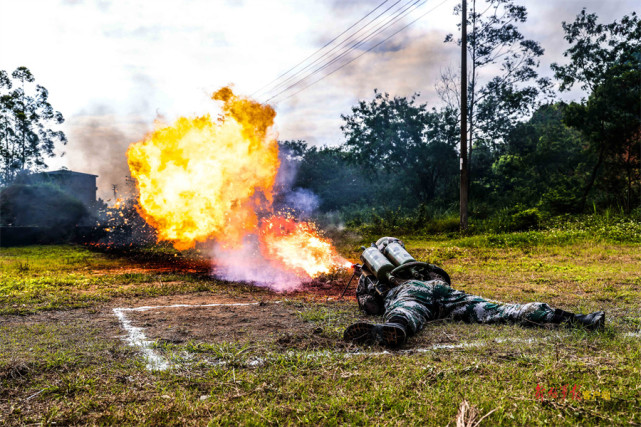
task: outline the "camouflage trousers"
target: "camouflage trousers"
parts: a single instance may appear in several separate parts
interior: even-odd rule
[[[546,304],[537,302],[524,304],[507,304],[491,301],[478,296],[470,295],[452,288],[445,282],[438,280],[426,281],[410,280],[390,290],[385,297],[385,322],[395,317],[400,317],[406,320],[410,329],[409,333],[414,334],[423,328],[428,321],[447,318],[472,323],[519,323],[529,325],[549,323],[554,319],[555,310]]]

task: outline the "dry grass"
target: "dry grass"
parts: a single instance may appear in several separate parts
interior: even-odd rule
[[[74,247],[42,247],[3,250],[1,260],[3,280],[0,296],[4,312],[38,313],[20,316],[0,315],[0,423],[9,425],[42,424],[94,424],[157,425],[280,424],[525,425],[625,425],[641,423],[641,345],[638,333],[641,329],[641,281],[638,268],[641,258],[637,245],[584,240],[577,242],[512,246],[470,245],[468,240],[407,240],[410,251],[420,259],[438,263],[450,272],[455,286],[490,298],[522,302],[538,300],[571,310],[607,309],[608,321],[605,332],[591,333],[581,330],[524,328],[507,325],[471,325],[440,321],[430,324],[400,352],[382,353],[382,348],[353,348],[340,341],[343,328],[361,316],[352,300],[340,303],[304,294],[278,295],[243,285],[212,281],[190,273],[160,272],[123,258],[111,257]],[[288,299],[282,309],[292,327],[275,328],[258,339],[254,331],[246,341],[190,334],[191,326],[182,324],[179,340],[162,339],[169,327],[179,328],[168,314],[159,325],[153,317],[131,317],[157,341],[154,350],[175,364],[169,372],[148,372],[139,353],[120,339],[123,333],[111,310],[112,304],[129,305],[214,300]],[[584,391],[609,393],[608,397],[569,399],[549,394],[537,399],[536,385],[546,389],[577,385]],[[361,242],[351,240],[340,246],[343,253],[356,261]],[[220,328],[243,330],[230,316]],[[86,308],[60,311],[80,304]]]

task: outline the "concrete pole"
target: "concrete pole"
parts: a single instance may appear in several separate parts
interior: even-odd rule
[[[467,69],[467,0],[462,0],[461,49],[461,105],[460,109],[461,115],[461,123],[460,130],[461,134],[460,161],[460,229],[463,231],[468,229],[468,191],[469,185],[467,143]]]

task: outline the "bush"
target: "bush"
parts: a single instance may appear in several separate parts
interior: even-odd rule
[[[578,195],[576,190],[564,187],[552,188],[541,197],[540,206],[544,211],[554,215],[557,215],[567,213],[579,213],[580,209],[580,196]]]
[[[511,216],[510,229],[513,231],[522,231],[536,229],[540,228],[542,218],[541,214],[537,208],[532,208],[517,212]]]
[[[78,200],[54,186],[48,184],[40,185],[30,185],[16,184],[3,189],[0,193],[0,224],[15,227],[29,226],[42,227],[44,234],[50,235],[53,239],[68,235],[75,226],[90,218],[87,208]]]

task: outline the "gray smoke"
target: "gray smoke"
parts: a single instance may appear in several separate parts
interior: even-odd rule
[[[284,201],[285,205],[299,213],[300,217],[307,218],[311,216],[318,208],[320,204],[318,196],[308,189],[301,188],[297,188],[286,193]]]
[[[139,116],[134,116],[126,118],[119,118],[103,106],[98,106],[73,117],[69,121],[69,142],[66,149],[69,168],[73,170],[97,175],[98,196],[106,201],[114,202],[114,192],[113,185],[116,185],[116,197],[121,198],[127,198],[132,195],[133,185],[128,179],[130,175],[126,157],[126,151],[130,144],[141,139],[149,130],[148,121]]]
[[[298,187],[295,187],[296,178],[300,165],[300,160],[291,152],[285,147],[279,146],[279,155],[280,165],[276,179],[275,188],[275,211],[285,210],[302,219],[308,218],[315,213],[320,205],[320,198],[310,190]]]

